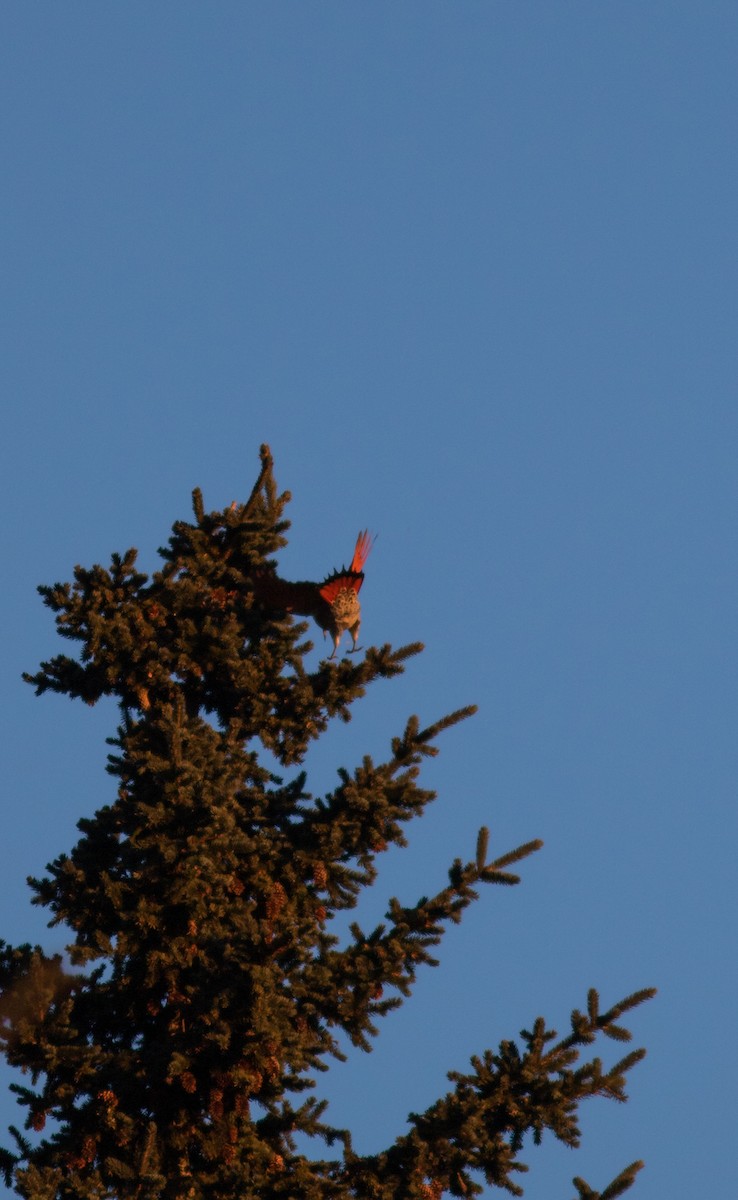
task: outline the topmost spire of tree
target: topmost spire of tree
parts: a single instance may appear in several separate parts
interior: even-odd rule
[[[113,556],[111,567],[75,568],[75,584],[57,584],[39,589],[49,607],[56,612],[60,635],[82,642],[81,662],[62,654],[42,665],[40,673],[26,677],[41,692],[51,689],[95,703],[103,694],[117,696],[126,712],[184,708],[186,715],[213,715],[221,727],[247,739],[257,738],[285,765],[301,760],[310,741],[321,734],[332,716],[349,717],[349,708],[373,678],[398,674],[405,659],[422,648],[418,643],[393,653],[388,645],[352,665],[342,662],[337,670],[328,665],[308,676],[301,665],[306,646],[300,643],[306,626],[284,621],[285,610],[259,601],[266,581],[275,578],[271,558],[284,544],[289,523],[281,516],[291,494],[277,495],[269,447],[261,447],[261,472],[247,502],[219,512],[205,513],[199,488],[193,492],[194,523],[176,521],[168,546],[160,550],[165,566],[150,579],[135,570],[136,550]]]
[[[394,676],[421,646],[369,648],[362,659],[304,665],[304,628],[266,599],[263,586],[288,526],[273,480],[271,455],[264,445],[259,478],[247,502],[210,514],[194,492],[195,523],[176,522],[159,571],[149,579],[135,569],[136,551],[113,556],[110,567],[76,568],[74,582],[40,588],[63,637],[81,644],[78,658],[60,654],[27,678],[39,693],[52,689],[94,704],[103,694],[118,697],[122,716],[107,769],[117,781],[116,799],[79,823],[81,839],[31,883],[37,902],[70,932],[71,973],[39,947],[0,945],[0,1044],[9,1063],[30,1074],[30,1086],[12,1085],[27,1113],[24,1132],[14,1129],[15,1149],[0,1152],[7,1183],[28,1200],[206,1200],[435,1199],[479,1193],[479,1178],[517,1194],[518,1155],[527,1132],[537,1141],[547,1128],[568,1145],[578,1144],[577,1104],[595,1094],[624,1098],[625,1073],[644,1053],[635,1050],[609,1069],[577,1057],[600,1033],[626,1041],[620,1016],[651,994],[640,991],[601,1014],[595,991],[561,1040],[539,1019],[514,1042],[473,1060],[471,1074],[453,1074],[451,1092],[410,1120],[410,1131],[373,1157],[355,1154],[349,1131],[325,1120],[325,1105],[308,1095],[331,1056],[341,1057],[337,1034],[368,1050],[380,1019],[402,1002],[450,922],[458,922],[481,882],[515,884],[509,868],[539,846],[535,841],[489,861],[486,831],[481,831],[473,858],[452,863],[447,884],[412,905],[390,900],[386,922],[367,934],[354,924],[347,944],[341,946],[330,924],[375,879],[377,857],[391,844],[404,845],[404,827],[434,796],[417,783],[419,765],[440,732],[473,712],[464,708],[424,728],[412,717],[381,765],[367,757],[325,797],[312,797],[303,771],[283,780],[259,760],[259,742],[284,768],[298,763],[334,717],[345,718],[373,679]],[[640,1164],[633,1164],[601,1194],[603,1200],[625,1191]],[[300,1131],[323,1147],[314,1159],[297,1152],[293,1138]],[[598,1195],[578,1180],[581,1197]]]

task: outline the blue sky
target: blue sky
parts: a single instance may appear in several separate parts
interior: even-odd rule
[[[630,1023],[650,1057],[632,1074],[628,1106],[594,1104],[583,1111],[584,1148],[574,1155],[549,1141],[526,1154],[528,1200],[571,1197],[574,1173],[600,1187],[635,1157],[647,1160],[633,1196],[730,1195],[735,1187],[736,802],[737,196],[738,11],[733,0],[543,0],[494,2],[51,4],[5,6],[0,41],[0,216],[4,513],[1,659],[5,797],[0,845],[0,938],[62,944],[30,903],[25,878],[75,842],[75,822],[112,798],[103,744],[117,713],[32,694],[19,675],[61,648],[34,588],[136,544],[146,570],[198,484],[210,509],[247,496],[257,472],[259,443],[271,443],[279,485],[292,491],[292,540],[280,563],[287,578],[318,577],[348,559],[359,527],[379,531],[363,593],[365,641],[427,644],[400,682],[376,684],[348,727],[334,730],[311,759],[315,791],[367,751],[379,757],[413,711],[425,722],[474,701],[479,715],[444,735],[424,778],[440,795],[401,853],[390,855],[359,919],[379,920],[392,893],[409,902],[443,884],[450,858],[471,854],[479,824],[490,826],[493,852],[542,836],[546,848],[523,866],[520,888],[486,892],[442,946],[442,966],[421,976],[413,999],[387,1021],[373,1055],[354,1054],[324,1082],[336,1123],[353,1125],[360,1150],[379,1150],[446,1087],[445,1073],[543,1014],[560,1031],[593,985],[607,1004],[644,985],[660,992]],[[0,1096],[0,1126],[15,1118],[15,1105]]]

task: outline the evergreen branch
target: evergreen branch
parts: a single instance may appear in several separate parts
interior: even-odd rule
[[[205,521],[204,506],[202,492],[199,487],[194,487],[192,494],[192,498],[193,512],[198,526],[202,527]]]
[[[363,873],[356,885],[374,877],[374,858],[391,843],[404,844],[403,824],[420,813],[436,797],[434,792],[420,789],[415,783],[419,761],[436,753],[437,749],[428,740],[468,715],[473,710],[461,709],[421,731],[417,716],[409,718],[404,734],[391,740],[392,758],[376,767],[368,755],[351,776],[344,768],[339,771],[341,785],[322,800],[317,801],[314,811],[307,815],[298,836],[306,851],[337,863],[356,858]]]
[[[501,870],[512,863],[519,861],[542,848],[544,844],[541,839],[534,839],[499,857],[489,864],[488,869]]]
[[[577,1200],[615,1200],[632,1186],[638,1173],[644,1166],[643,1161],[635,1161],[623,1170],[602,1192],[598,1192],[593,1189],[580,1177],[574,1177],[573,1182],[578,1192]]]
[[[370,1047],[369,1038],[379,1032],[371,1018],[386,1015],[400,1003],[398,998],[384,999],[384,988],[391,985],[405,997],[409,997],[419,965],[438,966],[438,961],[429,951],[442,940],[447,921],[458,925],[464,909],[479,897],[473,885],[478,882],[511,884],[519,880],[487,867],[479,852],[483,842],[486,853],[486,830],[482,830],[478,839],[476,860],[464,864],[458,859],[449,870],[450,884],[431,898],[423,897],[412,907],[403,906],[393,896],[386,915],[392,927],[378,926],[367,936],[355,922],[351,927],[354,944],[340,951],[327,948],[317,961],[307,967],[305,978],[313,988],[319,979],[324,1001],[324,1011],[332,1024],[340,1025],[355,1044],[367,1051]],[[538,849],[538,843],[532,842],[504,856],[505,861],[516,861]]]
[[[657,988],[646,988],[633,993],[607,1011],[604,1015],[599,1015],[599,998],[596,989],[590,989],[588,996],[586,1016],[576,1009],[571,1014],[572,1033],[560,1043],[562,1047],[567,1049],[577,1045],[592,1043],[599,1031],[618,1041],[628,1041],[632,1037],[627,1030],[613,1023],[618,1017],[656,995]]]
[[[480,1057],[472,1057],[473,1074],[449,1073],[455,1087],[421,1114],[410,1113],[411,1132],[382,1154],[346,1170],[369,1170],[400,1200],[419,1194],[412,1189],[420,1180],[430,1178],[453,1195],[479,1195],[482,1189],[471,1173],[481,1171],[487,1184],[520,1196],[523,1192],[510,1175],[528,1168],[516,1159],[527,1133],[538,1143],[546,1130],[570,1147],[579,1145],[578,1106],[583,1100],[596,1095],[614,1095],[613,1078],[623,1069],[629,1069],[645,1052],[638,1052],[604,1074],[597,1058],[575,1068],[578,1052],[566,1049],[564,1041],[549,1049],[545,1049],[555,1036],[539,1017],[532,1030],[520,1032],[526,1048],[523,1052],[512,1042],[501,1042],[498,1054],[487,1051]],[[618,1176],[598,1200],[613,1200],[630,1186],[641,1163],[634,1163]],[[582,1196],[595,1196],[581,1180],[575,1180]]]
[[[419,744],[426,744],[434,739],[441,732],[476,714],[479,706],[473,704],[461,708],[442,718],[416,735]]]
[[[489,831],[487,827],[483,826],[479,830],[476,849],[476,864],[477,870],[481,872],[485,866],[488,848],[489,838]]]
[[[19,1156],[13,1154],[5,1148],[0,1147],[0,1169],[6,1186],[9,1190],[12,1185],[12,1178],[13,1172],[16,1166],[20,1161]]]
[[[272,501],[274,488],[272,479],[273,461],[269,446],[265,443],[260,446],[261,471],[243,508],[243,518],[249,518],[253,512],[262,488],[267,488],[267,499]]]
[[[656,988],[645,988],[637,991],[631,994],[618,1004],[611,1007],[600,1019],[604,1027],[609,1025],[624,1013],[638,1006],[645,1001],[653,997],[656,993]]]
[[[9,1125],[8,1130],[16,1143],[20,1153],[16,1160],[27,1159],[30,1155],[32,1151],[31,1143],[20,1132],[15,1125]],[[7,1151],[4,1151],[5,1156],[12,1157]]]

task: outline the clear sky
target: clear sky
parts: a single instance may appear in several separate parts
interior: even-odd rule
[[[359,918],[371,925],[393,892],[409,903],[443,884],[451,858],[472,854],[478,826],[488,824],[495,853],[540,836],[546,848],[523,866],[520,888],[488,890],[441,947],[442,967],[421,974],[414,998],[388,1020],[371,1056],[356,1052],[323,1083],[335,1123],[354,1125],[359,1150],[378,1151],[447,1086],[444,1073],[544,1015],[561,1032],[594,985],[606,1005],[645,985],[660,991],[629,1023],[650,1057],[632,1073],[628,1105],[594,1102],[583,1110],[583,1149],[529,1148],[528,1200],[570,1200],[574,1173],[600,1187],[633,1158],[646,1158],[634,1198],[735,1194],[736,799],[737,215],[738,8],[734,0],[407,0],[396,2],[35,3],[5,4],[0,19],[2,522],[3,815],[0,842],[0,937],[60,948],[63,938],[30,903],[25,879],[75,842],[75,822],[114,797],[104,758],[116,711],[34,694],[19,675],[63,648],[34,588],[136,544],[146,570],[198,484],[210,509],[247,497],[258,470],[258,444],[271,443],[279,486],[292,490],[292,540],[280,563],[287,578],[319,577],[348,559],[359,527],[379,531],[363,592],[365,642],[426,642],[400,682],[376,684],[348,726],[333,731],[312,759],[314,791],[332,786],[335,768],[385,751],[412,711],[426,721],[476,701],[479,715],[444,735],[424,778],[440,795],[403,852],[391,855]],[[13,1101],[0,1098],[0,1126],[17,1117]]]

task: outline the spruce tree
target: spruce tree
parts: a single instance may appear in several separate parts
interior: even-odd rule
[[[422,646],[368,648],[362,657],[307,664],[306,624],[261,603],[256,586],[285,542],[287,494],[277,495],[268,446],[263,446],[259,477],[247,503],[208,514],[196,489],[193,522],[177,521],[157,572],[150,578],[136,570],[136,551],[113,555],[110,567],[75,568],[74,582],[39,588],[64,638],[80,644],[78,656],[58,655],[27,677],[39,694],[51,689],[94,705],[103,695],[117,698],[121,716],[107,767],[117,784],[116,798],[79,824],[80,840],[30,883],[34,898],[70,936],[67,961],[29,945],[0,944],[0,1045],[9,1064],[22,1070],[28,1083],[11,1085],[26,1116],[0,1160],[8,1186],[27,1200],[422,1200],[479,1195],[486,1185],[521,1195],[519,1155],[527,1134],[537,1143],[547,1129],[570,1147],[578,1145],[578,1105],[593,1095],[624,1099],[625,1074],[645,1053],[636,1049],[610,1068],[580,1054],[601,1035],[627,1041],[620,1017],[652,993],[644,989],[602,1012],[594,989],[561,1038],[539,1017],[519,1037],[473,1059],[470,1071],[450,1074],[451,1090],[410,1122],[393,1143],[370,1157],[354,1152],[350,1131],[333,1122],[315,1094],[317,1076],[340,1051],[339,1035],[368,1050],[383,1018],[404,1001],[449,924],[458,922],[482,883],[509,885],[519,881],[509,869],[540,846],[534,841],[488,862],[486,831],[480,832],[474,857],[452,863],[445,887],[411,905],[390,900],[385,923],[365,933],[356,923],[341,941],[331,930],[336,915],[354,908],[386,848],[404,844],[404,826],[434,798],[417,783],[421,759],[436,753],[436,736],[474,711],[462,709],[423,729],[414,716],[380,765],[366,757],[324,797],[311,796],[301,764],[310,745],[334,719],[346,720],[370,683],[397,675]],[[640,1164],[635,1162],[601,1194],[576,1179],[580,1197],[616,1197],[629,1186]],[[316,1149],[309,1157],[295,1146],[295,1134],[308,1135]]]

